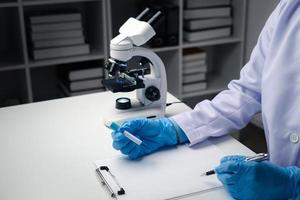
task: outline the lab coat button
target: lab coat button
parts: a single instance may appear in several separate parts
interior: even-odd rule
[[[291,142],[294,143],[298,143],[299,141],[299,135],[295,133],[290,134],[290,138],[289,136]]]

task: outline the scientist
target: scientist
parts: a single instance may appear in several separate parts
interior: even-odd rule
[[[222,159],[220,165],[215,169],[218,177],[228,192],[236,199],[258,199],[267,200],[295,198],[300,196],[300,62],[300,0],[282,0],[267,21],[259,37],[257,44],[252,53],[250,60],[241,71],[240,79],[231,81],[227,90],[221,92],[211,101],[206,100],[201,102],[191,111],[177,115],[169,119],[165,118],[151,120],[147,119],[138,119],[125,122],[119,130],[112,133],[113,141],[113,147],[132,159],[136,159],[153,152],[162,147],[188,142],[192,145],[203,141],[210,137],[218,137],[244,127],[257,112],[262,112],[264,127],[270,160],[266,162],[244,162],[244,156],[229,156]],[[143,144],[139,146],[132,142],[121,133],[125,130],[133,133],[143,140]]]

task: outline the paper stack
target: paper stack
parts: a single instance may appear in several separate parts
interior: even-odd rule
[[[63,95],[64,96],[74,96],[92,93],[105,91],[105,90],[102,84],[103,74],[103,68],[97,66],[93,67],[89,66],[87,69],[86,67],[71,69],[63,69],[59,70],[59,83],[58,85],[59,89]]]
[[[81,13],[71,12],[73,13],[61,14],[39,15],[31,16],[29,19],[29,34],[31,37],[31,42],[32,57],[36,60],[47,59],[79,55],[90,54],[90,49],[89,44],[86,44],[84,34],[84,30],[82,24],[82,18]]]
[[[183,94],[191,93],[206,89],[207,87],[206,75],[207,71],[207,64],[206,59],[207,55],[206,52],[200,49],[196,48],[191,48],[193,49],[185,49],[183,52]]]
[[[233,22],[231,12],[232,14],[231,5],[231,0],[185,0],[184,21],[184,39],[189,42],[191,42],[210,39],[223,37],[227,37],[231,35],[232,26]]]

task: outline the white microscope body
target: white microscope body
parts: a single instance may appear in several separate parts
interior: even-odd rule
[[[119,30],[120,34],[111,40],[110,49],[110,56],[109,63],[107,67],[110,77],[110,79],[104,81],[103,84],[110,90],[114,92],[128,92],[136,90],[136,103],[133,103],[132,107],[124,110],[115,109],[115,114],[122,114],[134,111],[137,116],[132,117],[160,117],[164,116],[166,108],[167,83],[165,67],[159,56],[152,51],[143,47],[139,47],[147,42],[156,34],[152,26],[150,24],[162,13],[159,11],[155,14],[146,22],[139,20],[150,10],[147,8],[136,18],[130,18],[123,24]],[[151,69],[150,74],[146,75],[142,73],[137,73],[135,74],[128,70],[127,62],[135,56],[139,56],[148,59]],[[140,115],[138,111],[144,111]],[[144,116],[146,112],[148,116]]]

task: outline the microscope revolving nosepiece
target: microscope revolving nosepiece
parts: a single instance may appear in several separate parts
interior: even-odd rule
[[[115,76],[118,72],[123,72],[127,71],[128,67],[127,62],[124,62],[113,59],[109,58],[105,64],[105,69],[108,71],[109,75]]]

